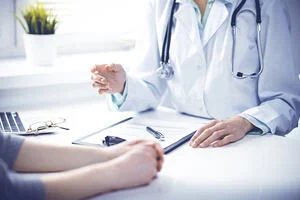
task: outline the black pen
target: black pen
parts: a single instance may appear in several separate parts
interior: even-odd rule
[[[146,130],[150,133],[156,138],[162,141],[164,141],[164,135],[160,132],[155,130],[150,127],[148,127],[147,125]]]

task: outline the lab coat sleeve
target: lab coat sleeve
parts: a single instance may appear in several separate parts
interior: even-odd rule
[[[292,54],[290,26],[290,19],[285,1],[275,0],[267,0],[262,6],[262,41],[265,67],[263,72],[260,76],[258,82],[258,98],[260,102],[259,106],[248,109],[243,113],[253,117],[267,125],[272,133],[282,135],[286,134],[298,125],[300,105],[300,82],[298,78],[299,71],[294,64]]]
[[[117,109],[118,111],[121,106],[122,106],[126,99],[128,94],[128,86],[127,82],[128,82],[126,78],[126,80],[123,94],[119,93],[111,94],[112,95],[107,95],[108,101],[110,103],[111,103],[110,107],[114,107],[116,111]]]
[[[113,110],[125,111],[129,110],[138,111],[142,111],[153,108],[155,109],[160,103],[163,95],[166,89],[166,84],[165,80],[161,80],[157,77],[156,70],[158,68],[160,59],[158,45],[157,37],[156,24],[157,18],[155,8],[155,1],[151,0],[141,1],[142,8],[141,9],[141,14],[139,17],[144,18],[141,21],[141,26],[139,26],[139,31],[135,52],[133,59],[135,60],[135,68],[131,70],[127,73],[127,79],[126,83],[127,91],[127,95],[126,97],[120,106],[116,106],[113,102],[111,96],[107,98],[109,107]]]
[[[255,128],[249,131],[247,134],[258,135],[263,135],[267,133],[270,133],[270,130],[268,126],[262,122],[258,120],[252,116],[248,115],[244,113],[243,113],[238,116],[240,116],[246,119],[255,126]]]

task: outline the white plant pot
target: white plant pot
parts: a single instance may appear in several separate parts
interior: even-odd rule
[[[30,63],[36,66],[54,66],[55,64],[56,56],[57,52],[56,39],[55,34],[45,35],[25,34],[24,35],[24,44],[26,55],[27,58]]]

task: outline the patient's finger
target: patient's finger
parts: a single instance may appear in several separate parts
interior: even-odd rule
[[[154,148],[155,148],[157,155],[157,159],[156,157],[157,161],[157,171],[159,172],[162,168],[162,167],[164,160],[164,152],[162,148],[159,144],[155,143],[157,144],[154,144]]]

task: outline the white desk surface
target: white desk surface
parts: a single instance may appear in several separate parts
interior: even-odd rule
[[[270,135],[262,136],[253,136],[249,135],[237,142],[221,148],[217,148],[193,149],[186,144],[176,150],[165,156],[165,160],[163,168],[156,179],[147,186],[132,189],[117,191],[97,196],[91,199],[101,199],[105,200],[120,199],[172,199],[263,199],[300,199],[300,141],[284,137]],[[58,116],[67,118],[70,131],[66,131],[51,135],[45,135],[31,138],[40,141],[61,144],[69,144],[73,141],[85,135],[100,129],[122,118],[128,114],[112,113],[108,111],[103,101],[95,102],[86,102],[70,103],[67,105],[48,105],[47,108],[37,108],[17,109],[26,121],[31,121],[40,116]]]

